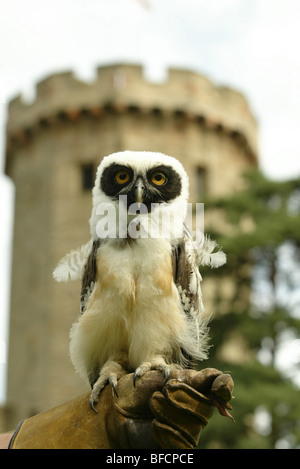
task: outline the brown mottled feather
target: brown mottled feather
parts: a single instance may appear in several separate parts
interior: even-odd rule
[[[85,265],[84,272],[82,280],[81,294],[80,301],[80,314],[83,314],[86,308],[87,302],[87,297],[91,292],[92,286],[96,280],[96,259],[97,251],[100,245],[100,239],[95,240],[97,241],[93,241],[92,249]]]
[[[189,261],[188,256],[186,250],[186,243],[192,239],[189,231],[185,225],[185,231],[183,240],[173,249],[173,266],[174,282],[177,287],[181,287],[182,291],[184,290],[185,296],[189,298],[189,309],[193,309],[197,312],[199,301],[199,290],[197,289],[196,293],[191,293],[189,286],[191,277],[194,273],[194,269],[198,269],[197,265],[192,265]],[[181,350],[187,361],[187,368],[195,368],[195,362],[190,355],[189,355],[183,350]],[[185,313],[189,316],[189,312],[184,308]]]

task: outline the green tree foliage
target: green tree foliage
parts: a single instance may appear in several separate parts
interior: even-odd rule
[[[229,262],[221,269],[203,272],[205,277],[213,276],[216,283],[220,277],[230,277],[234,280],[235,292],[231,300],[230,312],[226,314],[222,311],[222,294],[216,295],[214,307],[214,318],[211,323],[212,348],[209,361],[205,365],[231,372],[235,383],[235,398],[232,402],[235,424],[223,417],[215,415],[201,436],[200,447],[243,448],[275,448],[281,447],[300,448],[300,390],[293,380],[298,372],[299,378],[300,342],[299,337],[300,323],[300,179],[281,182],[267,180],[257,169],[245,175],[246,185],[244,190],[225,199],[205,201],[205,211],[223,210],[232,229],[230,234],[207,230],[219,243],[227,254]],[[225,345],[237,339],[242,338],[248,352],[242,350],[237,360],[226,360],[222,354]],[[278,367],[278,356],[286,337],[298,347],[282,369]],[[251,221],[246,230],[243,222],[246,218]],[[245,294],[248,288],[250,295]]]

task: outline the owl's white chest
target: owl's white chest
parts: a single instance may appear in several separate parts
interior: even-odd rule
[[[96,283],[85,312],[73,328],[71,338],[71,355],[81,357],[80,361],[85,354],[88,362],[97,362],[100,367],[109,359],[116,359],[125,355],[130,367],[134,369],[141,363],[150,357],[156,354],[172,355],[176,346],[173,342],[175,337],[179,337],[181,332],[186,326],[181,312],[179,295],[173,280],[171,246],[168,240],[160,239],[142,239],[122,248],[118,248],[108,243],[100,247],[97,254],[97,276]]]
[[[173,279],[170,244],[167,240],[159,239],[135,240],[132,244],[117,249],[111,245],[105,245],[99,248],[97,259],[97,282],[101,291],[102,296],[113,294],[115,295],[115,302],[120,302],[129,301],[133,308],[141,297],[145,299],[154,295],[164,295],[168,293]]]

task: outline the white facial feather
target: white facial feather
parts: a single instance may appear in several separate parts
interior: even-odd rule
[[[128,219],[127,210],[123,204],[113,200],[101,191],[100,181],[103,171],[113,163],[124,164],[134,169],[138,173],[145,175],[150,169],[160,165],[167,165],[172,167],[180,175],[182,187],[180,195],[166,204],[162,204],[157,210],[163,210],[165,216],[173,216],[176,221],[176,227],[180,226],[183,222],[186,216],[187,204],[189,193],[189,184],[187,175],[181,163],[176,159],[170,156],[155,152],[137,151],[126,151],[114,153],[108,156],[104,157],[98,168],[96,175],[95,185],[93,189],[93,206],[90,221],[90,230],[93,239],[98,239],[97,224],[106,214],[99,213],[99,207],[103,207],[107,204],[111,204],[115,207],[117,215],[116,222],[117,233],[127,233],[127,225],[122,227],[122,221]],[[148,218],[154,218],[151,214],[140,215],[139,219],[147,233],[150,237]],[[172,238],[172,232],[169,237]]]

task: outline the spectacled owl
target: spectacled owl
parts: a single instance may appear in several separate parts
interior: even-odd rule
[[[208,343],[208,319],[202,304],[200,264],[218,267],[226,262],[226,255],[217,246],[215,241],[203,236],[197,241],[185,224],[187,210],[189,181],[182,164],[175,158],[157,152],[125,151],[112,154],[103,158],[97,170],[95,184],[92,193],[92,211],[90,219],[91,238],[87,244],[65,256],[58,264],[53,274],[56,281],[81,280],[80,315],[70,330],[70,356],[76,370],[89,381],[92,388],[90,404],[93,409],[104,386],[109,382],[117,394],[117,381],[125,373],[134,372],[134,382],[150,369],[160,370],[167,380],[171,366],[190,367],[194,363],[207,357]]]

